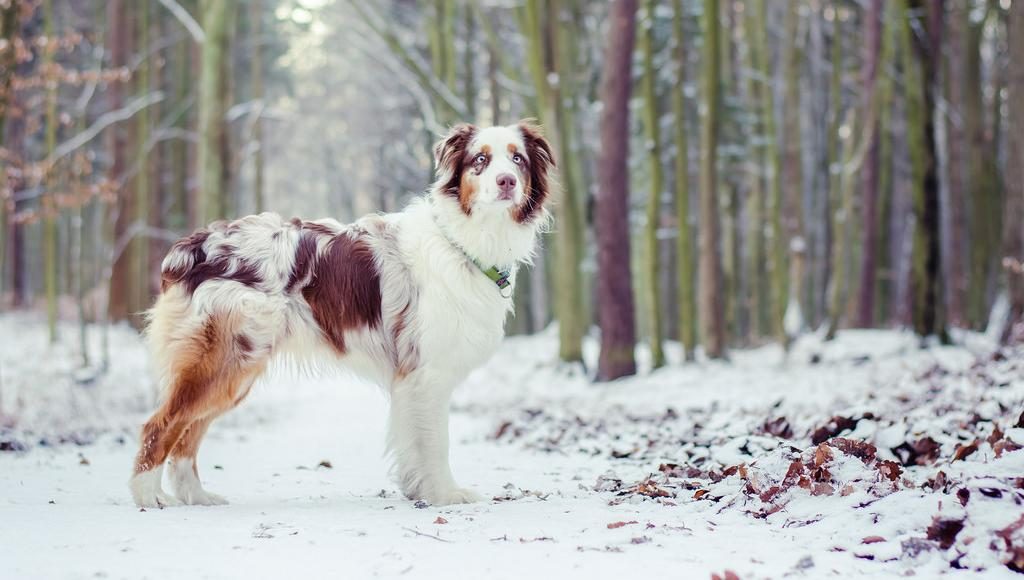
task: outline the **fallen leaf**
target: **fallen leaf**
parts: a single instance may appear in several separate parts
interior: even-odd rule
[[[639,523],[636,521],[617,521],[619,522],[614,522],[607,524],[607,529],[615,529],[623,527],[627,525],[635,524]]]
[[[855,456],[863,461],[866,464],[875,459],[877,448],[873,444],[860,440],[836,437],[829,441],[828,445],[836,448],[846,454]]]
[[[986,439],[988,443],[993,446],[1004,437],[1004,433],[1000,428],[998,424],[995,424],[993,430],[992,434]]]
[[[780,417],[766,420],[762,427],[762,432],[784,439],[789,439],[793,437],[793,430],[788,420],[784,417]]]
[[[447,524],[448,520],[440,516],[437,516],[433,523],[436,524]]]
[[[818,445],[839,434],[844,431],[854,429],[859,421],[848,417],[834,416],[824,425],[813,432],[811,438],[812,444]]]
[[[873,544],[887,541],[883,537],[875,535],[876,536],[868,536],[862,539],[861,544]]]
[[[882,476],[894,482],[898,481],[902,473],[902,469],[896,462],[887,460],[878,461],[877,468]]]
[[[320,461],[317,467],[322,467],[328,469],[333,469],[333,466],[331,462],[327,460],[323,460],[321,461]]]
[[[979,444],[977,440],[967,445],[959,444],[954,452],[952,461],[963,460],[978,450]]]
[[[817,446],[814,456],[814,463],[815,467],[820,467],[831,461],[833,459],[833,455],[828,445],[822,443]]]
[[[828,483],[814,483],[811,489],[811,495],[815,496],[828,495],[833,495],[835,491],[834,487]]]
[[[928,527],[926,533],[929,540],[938,542],[941,549],[949,549],[955,542],[957,534],[964,528],[964,520],[948,519],[943,519],[937,516],[933,520],[932,524]]]

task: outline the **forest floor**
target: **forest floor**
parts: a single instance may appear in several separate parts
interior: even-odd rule
[[[493,499],[474,505],[436,507],[405,501],[388,479],[383,447],[387,401],[377,389],[342,376],[296,378],[277,373],[260,384],[247,403],[214,426],[200,454],[200,474],[207,488],[227,496],[232,505],[141,510],[132,504],[127,485],[138,430],[156,396],[138,337],[124,327],[111,331],[112,368],[97,380],[74,368],[74,327],[66,327],[62,344],[47,349],[43,324],[26,314],[0,316],[0,487],[0,578],[182,578],[291,577],[632,578],[655,575],[676,578],[891,577],[1020,578],[1024,552],[1024,349],[998,351],[981,335],[960,336],[961,346],[918,349],[912,335],[893,331],[848,331],[827,345],[810,336],[799,343],[785,365],[776,346],[733,352],[732,362],[680,365],[676,348],[669,367],[611,384],[593,385],[580,370],[555,363],[556,335],[509,338],[495,357],[457,391],[451,425],[453,470],[460,482]]]

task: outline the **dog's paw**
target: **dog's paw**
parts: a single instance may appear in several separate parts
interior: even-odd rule
[[[471,490],[463,488],[450,488],[452,489],[441,490],[424,494],[423,499],[428,503],[435,506],[443,506],[447,505],[475,503],[480,501],[484,498],[479,494]]]
[[[136,492],[133,488],[133,498],[136,505],[143,508],[159,508],[181,506],[182,502],[173,496],[164,492],[160,489]]]
[[[129,484],[134,502],[137,506],[145,508],[161,508],[181,505],[180,501],[162,490],[161,485],[162,470],[158,469],[137,474],[132,477]]]
[[[205,490],[200,487],[196,487],[185,490],[178,490],[176,493],[178,499],[183,503],[187,505],[200,505],[204,506],[225,505],[229,503],[227,499],[220,495]]]

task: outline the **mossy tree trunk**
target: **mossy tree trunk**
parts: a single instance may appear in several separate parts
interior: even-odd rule
[[[706,356],[713,359],[728,358],[723,292],[723,277],[720,247],[717,152],[720,123],[721,93],[720,78],[721,44],[720,40],[721,28],[719,4],[718,0],[709,0],[703,5],[702,24],[705,51],[702,67],[702,102],[700,170],[700,212],[701,222],[699,255],[700,281],[699,304],[701,315],[702,341]]]
[[[902,36],[904,56],[908,142],[911,164],[912,209],[915,219],[911,260],[912,323],[915,331],[921,337],[937,336],[946,337],[941,314],[939,219],[939,184],[936,151],[935,117],[936,95],[936,62],[933,56],[938,49],[941,33],[943,0],[900,0],[907,3]]]
[[[642,96],[643,100],[643,122],[649,170],[650,188],[647,204],[646,221],[643,231],[643,256],[639,285],[644,298],[641,302],[654,369],[663,366],[665,361],[662,343],[662,308],[659,290],[660,254],[657,232],[660,227],[664,173],[661,161],[660,112],[657,90],[657,71],[654,64],[655,41],[654,37],[656,0],[647,0],[645,14],[646,22],[641,26],[643,31],[639,38],[640,50],[643,56]]]
[[[673,130],[676,153],[674,159],[675,182],[674,193],[677,227],[677,296],[679,312],[679,337],[684,349],[684,360],[693,361],[697,340],[697,326],[695,296],[695,276],[693,242],[690,219],[689,158],[689,145],[685,95],[687,49],[684,25],[684,9],[682,0],[673,0],[674,63],[676,67],[676,80],[671,96],[674,119]]]

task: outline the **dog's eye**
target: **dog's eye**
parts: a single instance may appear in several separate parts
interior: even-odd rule
[[[475,157],[474,162],[476,164],[482,164],[486,163],[487,159],[486,155],[483,154],[479,154]]]
[[[514,163],[518,164],[522,164],[524,160],[522,156],[518,154],[514,154],[512,159]]]

